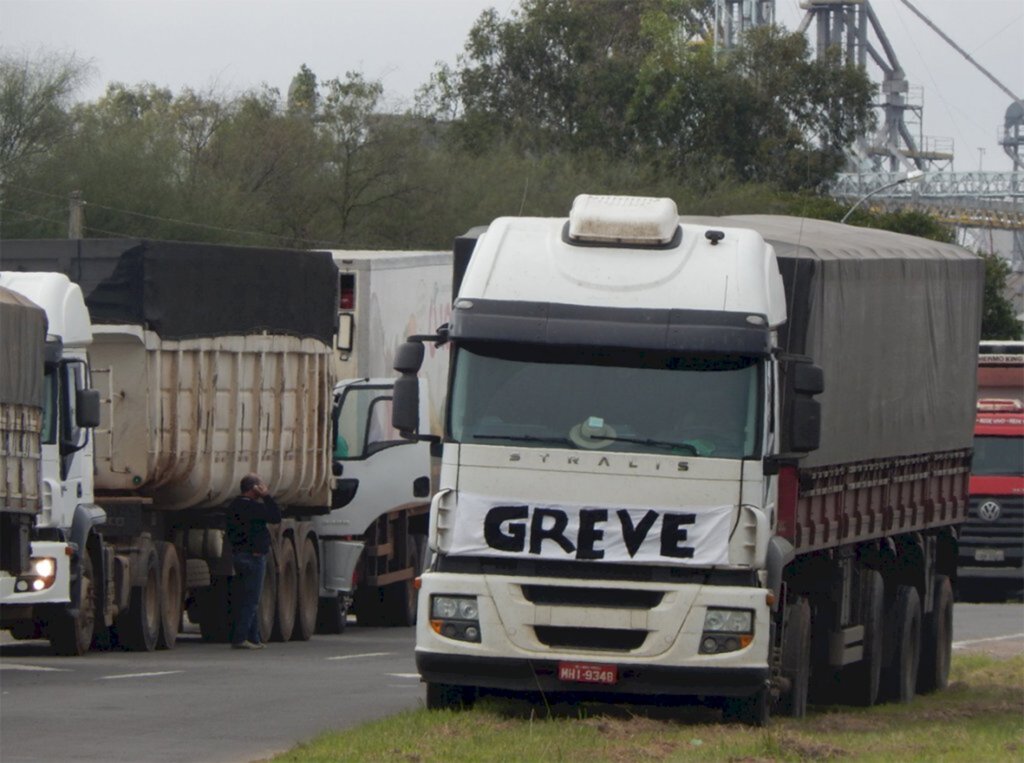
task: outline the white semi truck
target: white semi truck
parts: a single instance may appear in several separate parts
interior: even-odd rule
[[[223,535],[223,509],[244,474],[256,470],[268,481],[285,510],[285,521],[277,529],[259,616],[265,637],[308,639],[316,626],[335,631],[343,627],[345,610],[360,581],[354,579],[367,529],[350,515],[358,510],[371,526],[376,516],[423,512],[431,493],[428,445],[406,441],[375,425],[390,418],[378,403],[390,403],[390,380],[367,386],[365,379],[335,384],[344,363],[339,355],[339,313],[357,333],[364,314],[341,302],[338,270],[331,254],[123,240],[4,242],[4,265],[25,271],[3,273],[0,283],[42,305],[49,319],[45,416],[57,434],[44,444],[41,475],[42,511],[33,530],[32,558],[54,572],[45,580],[0,578],[0,625],[19,637],[47,636],[59,653],[81,654],[95,641],[116,640],[134,650],[174,646],[183,606],[208,640],[225,640],[229,628],[231,560]],[[398,596],[411,591],[415,568],[398,567],[424,546],[423,540],[397,535],[382,553],[391,564],[392,579],[378,573],[379,596],[362,607],[368,621],[375,604],[384,609],[380,622],[400,622]],[[360,350],[369,361],[370,349],[352,342],[344,355]],[[349,438],[349,450],[335,455],[340,435]],[[368,308],[374,292],[367,281],[364,295]]]
[[[503,218],[456,244],[456,272],[468,261],[448,327],[432,340],[448,342],[452,353],[440,483],[430,511],[429,543],[435,556],[421,580],[415,656],[430,708],[466,706],[488,689],[665,701],[684,695],[722,706],[726,716],[761,726],[775,704],[792,716],[804,715],[809,696],[868,705],[942,687],[948,679],[958,526],[966,511],[983,270],[979,260],[956,246],[814,220],[780,217],[680,218],[669,199],[579,196],[567,219]],[[412,437],[417,425],[416,378],[425,340],[415,337],[396,356],[395,426]]]
[[[426,560],[427,515],[437,476],[430,441],[408,442],[391,425],[394,350],[406,336],[431,334],[449,319],[451,308],[452,256],[450,252],[336,251],[331,252],[339,271],[338,377],[343,380],[336,386],[333,436],[336,482],[331,513],[316,518],[314,525],[322,541],[336,547],[340,568],[336,576],[339,596],[321,600],[320,630],[335,633],[344,628],[347,611],[352,604],[360,625],[413,625],[416,618],[415,578]],[[448,347],[431,347],[421,372],[420,416],[424,432],[439,437],[448,367]]]

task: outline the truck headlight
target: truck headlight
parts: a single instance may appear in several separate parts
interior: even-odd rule
[[[708,608],[706,612],[703,631],[700,644],[700,654],[714,654],[739,650],[749,645],[753,639],[753,610]]]
[[[56,573],[56,559],[48,557],[32,557],[30,560],[29,573],[17,577],[15,584],[15,591],[21,593],[29,591],[42,591],[53,585]]]
[[[437,634],[453,639],[471,642],[480,642],[481,636],[479,621],[479,611],[476,597],[437,595],[433,595],[431,599],[431,627]]]

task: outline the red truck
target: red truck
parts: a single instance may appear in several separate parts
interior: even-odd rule
[[[967,599],[1002,598],[1009,594],[1019,594],[1024,585],[1024,402],[1024,342],[1004,342],[984,341],[980,347],[978,377],[978,400],[970,494],[969,514],[961,532],[958,573],[961,593]]]

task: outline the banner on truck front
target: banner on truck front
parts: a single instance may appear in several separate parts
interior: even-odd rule
[[[733,506],[635,507],[534,503],[502,499],[460,492],[457,513],[449,554],[454,555],[589,561],[634,562],[699,566],[722,565],[728,563],[728,546]]]

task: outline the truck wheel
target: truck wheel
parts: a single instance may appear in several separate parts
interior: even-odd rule
[[[428,710],[455,710],[470,709],[474,704],[476,697],[476,691],[475,687],[427,682],[426,687],[426,705]]]
[[[183,606],[182,571],[178,553],[173,543],[157,542],[159,566],[159,593],[160,629],[157,644],[158,648],[169,649],[174,647],[179,630]]]
[[[406,627],[415,625],[416,621],[417,593],[413,580],[409,579],[391,584],[383,588],[383,608],[385,615],[384,624],[389,626]]]
[[[317,633],[326,634],[339,634],[345,631],[347,623],[347,609],[345,599],[342,593],[332,597],[320,597],[317,615]]]
[[[924,694],[944,689],[948,684],[951,659],[952,641],[953,592],[951,582],[947,576],[937,576],[935,580],[933,610],[922,619],[921,656],[917,687],[918,692]]]
[[[258,621],[260,626],[261,641],[265,642],[270,640],[272,636],[276,617],[277,585],[277,574],[276,557],[270,556],[266,563],[262,590],[257,612]]]
[[[756,727],[763,727],[769,724],[770,716],[770,691],[766,688],[762,688],[749,697],[725,698],[723,706],[723,720],[727,722],[737,722]]]
[[[871,706],[877,702],[883,661],[884,635],[884,582],[881,574],[875,570],[862,570],[860,592],[864,632],[863,647],[863,656],[861,661],[848,666],[839,672],[839,698],[847,704],[862,706]]]
[[[75,584],[79,586],[79,614],[74,618],[66,611],[61,612],[48,623],[48,634],[51,646],[56,654],[64,656],[80,656],[90,649],[94,633],[98,603],[91,555],[86,551],[82,554],[80,575]]]
[[[921,627],[920,601],[917,589],[912,586],[901,585],[897,588],[896,595],[888,611],[886,635],[886,646],[887,668],[884,675],[881,693],[885,699],[903,703],[909,703],[914,697],[919,672]]]
[[[201,637],[204,641],[216,643],[223,643],[229,640],[232,619],[231,604],[231,596],[232,578],[223,576],[214,576],[208,588],[197,591],[197,607]]]
[[[272,639],[276,641],[287,641],[291,639],[296,617],[297,597],[297,569],[295,548],[290,538],[282,537],[279,547],[281,554],[280,563],[277,576],[277,590],[275,614],[272,635]]]
[[[128,610],[118,616],[116,625],[119,642],[131,651],[153,651],[156,647],[161,625],[161,617],[159,587],[159,571],[157,550],[154,546],[150,546],[142,561],[145,577],[142,585],[132,587]]]
[[[298,595],[296,621],[292,636],[293,640],[305,641],[310,639],[316,629],[319,601],[319,580],[318,559],[314,543],[310,537],[306,537],[302,545],[298,566]]]
[[[781,714],[796,718],[802,718],[806,715],[811,669],[811,608],[806,597],[802,597],[786,607],[786,624],[782,652],[782,674],[790,681],[790,690],[780,699],[779,706]]]

